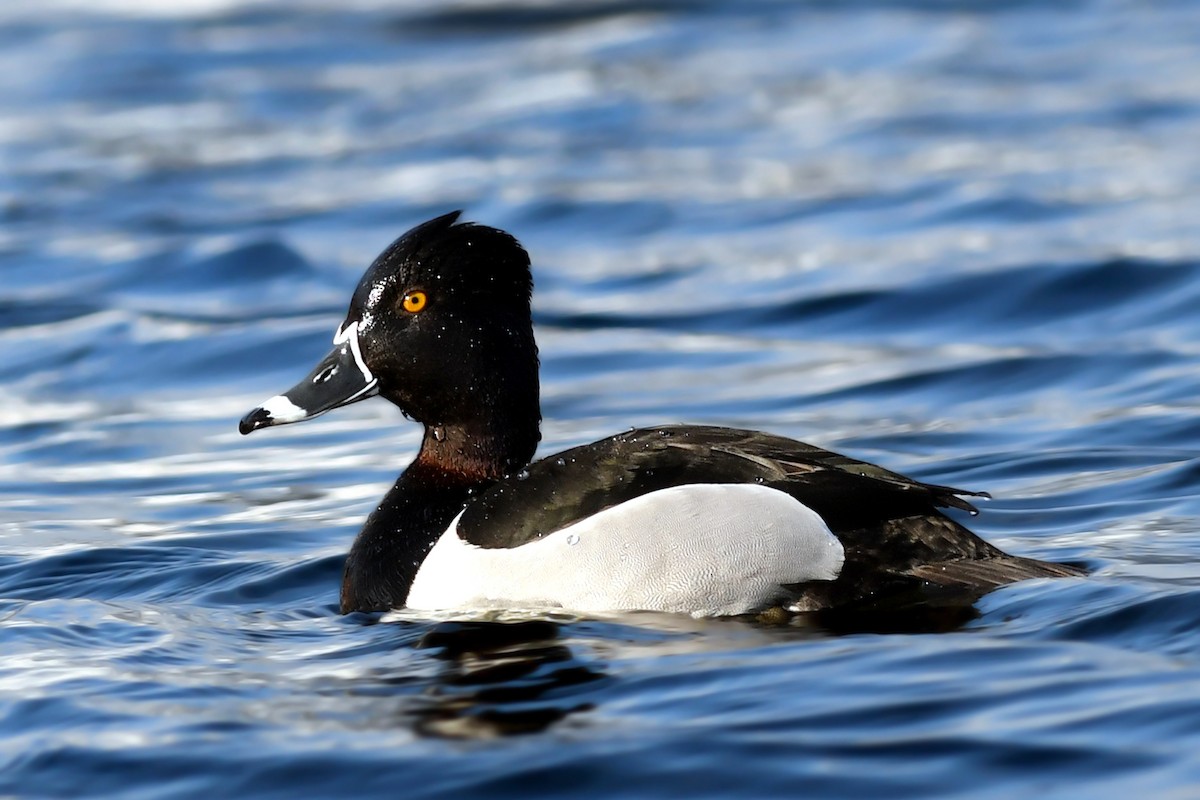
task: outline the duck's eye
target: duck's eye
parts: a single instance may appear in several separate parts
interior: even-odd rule
[[[424,292],[418,291],[412,291],[405,294],[402,300],[402,306],[405,311],[411,313],[417,313],[424,309],[427,303],[427,296]]]

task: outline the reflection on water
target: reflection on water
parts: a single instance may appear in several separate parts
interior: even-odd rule
[[[539,617],[517,621],[487,621],[468,619],[435,623],[424,632],[414,646],[419,650],[429,650],[442,665],[413,706],[405,709],[396,725],[411,726],[421,735],[470,739],[536,733],[575,714],[591,711],[602,701],[609,676],[594,641],[564,642],[573,621],[558,622]],[[628,614],[598,623],[610,645],[600,648],[610,657],[644,649],[659,655],[721,651],[721,635],[712,626],[745,626],[725,643],[725,648],[743,647],[755,637],[760,644],[860,633],[945,633],[958,630],[979,616],[971,597],[962,596],[876,609],[792,615],[783,613],[723,621],[692,620],[653,613]],[[611,645],[633,634],[635,639],[659,639],[666,635],[673,643]],[[369,691],[377,691],[391,683],[385,679]],[[411,679],[399,678],[398,683],[407,685]],[[518,619],[521,614],[501,613]]]
[[[572,714],[590,710],[594,704],[573,691],[604,679],[604,672],[573,653],[571,648],[557,641],[560,625],[545,620],[516,623],[441,623],[422,636],[419,648],[438,648],[437,658],[445,661],[445,669],[425,697],[429,705],[418,710],[416,727],[422,734],[460,738],[478,738],[538,732]]]

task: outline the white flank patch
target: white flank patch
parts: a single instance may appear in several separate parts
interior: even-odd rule
[[[292,422],[304,419],[308,416],[308,412],[295,404],[284,395],[276,395],[262,404],[261,408],[269,414],[272,420],[280,422]]]
[[[758,610],[778,598],[780,585],[837,578],[845,556],[841,544],[816,513],[783,492],[754,484],[700,484],[675,487],[651,493],[606,510],[531,543],[508,549],[486,549],[467,544],[457,536],[457,518],[435,545],[418,572],[406,603],[411,609],[456,610],[553,607],[584,612],[646,610],[689,613],[695,616],[724,616]]]

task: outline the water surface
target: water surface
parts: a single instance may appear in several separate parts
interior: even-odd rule
[[[1200,3],[750,2],[411,3],[194,0],[185,3],[14,1],[0,9],[0,795],[28,797],[895,797],[1188,797],[1200,780],[1200,460],[1200,148]],[[324,351],[360,273],[379,250],[411,225],[454,209],[517,234],[534,255],[546,453],[636,425],[689,422],[755,427],[807,440],[931,480],[993,493],[974,529],[1008,551],[1091,566],[1090,578],[1007,586],[963,614],[894,618],[842,629],[803,620],[787,627],[647,615],[460,621],[336,614],[340,562],[362,520],[416,449],[420,430],[381,400],[360,404],[307,424],[238,437],[238,417],[303,375]]]

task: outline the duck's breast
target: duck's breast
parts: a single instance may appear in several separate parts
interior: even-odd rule
[[[782,596],[781,585],[836,578],[843,564],[843,547],[817,514],[784,492],[754,484],[691,484],[651,492],[602,511],[537,540],[509,548],[481,548],[465,542],[457,535],[457,519],[437,542],[419,570],[408,597],[407,606],[418,609],[561,608],[580,611],[655,610],[713,616],[744,613],[765,607]]]

